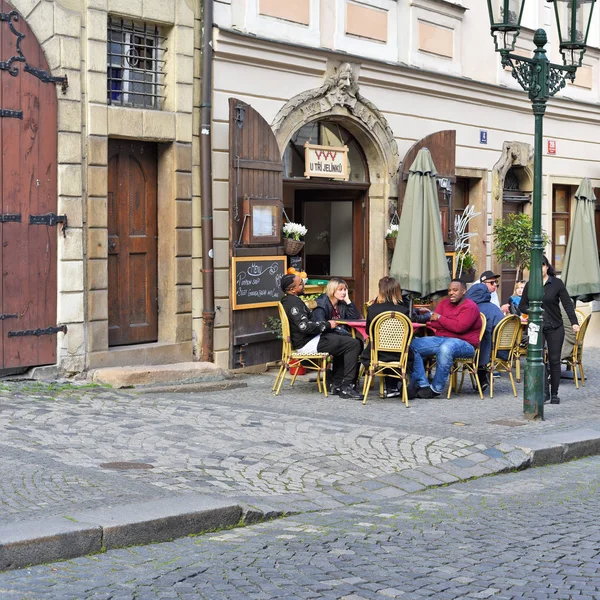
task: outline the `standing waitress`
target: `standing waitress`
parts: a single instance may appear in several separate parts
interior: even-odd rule
[[[550,371],[550,390],[548,390],[548,380],[546,376],[544,398],[546,403],[549,399],[551,404],[560,404],[558,393],[561,371],[560,366],[561,350],[565,333],[559,303],[560,301],[569,318],[575,332],[579,332],[579,326],[573,303],[563,282],[556,277],[556,271],[544,255],[542,262],[543,290],[542,309],[543,307],[542,326],[543,342],[547,349],[548,363],[545,368]],[[522,313],[529,313],[528,282],[524,288],[519,307]]]

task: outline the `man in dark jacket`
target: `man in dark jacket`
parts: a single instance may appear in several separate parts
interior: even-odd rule
[[[466,297],[476,303],[481,313],[485,314],[486,320],[486,330],[480,344],[480,350],[478,370],[478,375],[482,389],[485,390],[489,385],[487,376],[487,372],[484,367],[490,362],[492,347],[492,337],[493,331],[497,324],[504,318],[504,314],[500,308],[491,301],[491,293],[489,287],[484,283],[479,283],[473,285],[467,292]]]
[[[338,394],[343,398],[362,399],[362,395],[354,387],[358,371],[358,358],[362,348],[362,342],[350,336],[338,335],[320,335],[332,331],[337,325],[335,320],[322,321],[314,320],[313,315],[306,305],[298,296],[304,292],[304,284],[300,276],[284,275],[281,281],[281,288],[285,295],[281,301],[289,321],[292,347],[297,351],[314,352],[327,352],[333,356],[332,393]]]

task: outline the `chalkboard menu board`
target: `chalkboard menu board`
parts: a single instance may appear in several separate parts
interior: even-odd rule
[[[260,257],[232,257],[232,294],[234,310],[273,306],[277,304],[283,295],[280,286],[281,279],[287,269],[287,256],[262,256]]]

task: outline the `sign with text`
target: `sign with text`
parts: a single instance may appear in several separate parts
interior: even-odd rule
[[[233,310],[273,306],[277,304],[283,295],[280,286],[281,279],[287,269],[287,256],[259,256],[257,257],[232,257],[232,290]]]
[[[556,140],[552,139],[548,139],[547,142],[547,153],[550,154],[555,155],[556,153]]]
[[[305,178],[320,177],[348,180],[348,168],[347,163],[348,147],[335,147],[315,145],[307,142],[304,144],[305,152]]]

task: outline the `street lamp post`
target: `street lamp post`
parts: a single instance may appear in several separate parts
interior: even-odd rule
[[[531,101],[535,118],[534,143],[534,174],[532,243],[529,284],[528,288],[530,304],[528,333],[529,341],[525,374],[524,397],[524,417],[529,420],[543,419],[544,391],[543,383],[545,374],[542,356],[542,306],[543,286],[541,268],[543,252],[543,242],[541,231],[543,134],[543,119],[548,99],[565,86],[567,80],[574,81],[577,69],[581,65],[585,51],[595,0],[546,0],[554,5],[557,22],[563,65],[551,64],[546,55],[547,33],[541,28],[535,32],[533,40],[536,48],[532,59],[512,54],[519,33],[525,0],[488,0],[491,30],[497,52],[501,54],[501,63],[504,68],[511,67],[513,77],[528,94]]]

